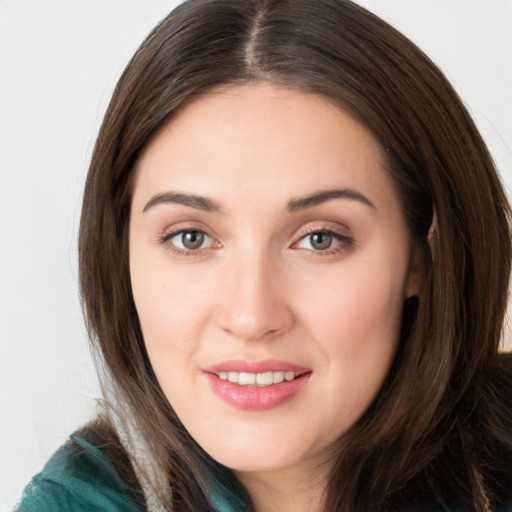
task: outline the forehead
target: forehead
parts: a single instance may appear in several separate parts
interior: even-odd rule
[[[393,193],[380,146],[370,132],[350,115],[322,97],[264,83],[217,89],[183,107],[161,130],[144,151],[138,163],[138,177],[134,192],[145,195],[156,192],[156,188],[189,191],[207,195],[224,196],[231,199],[244,193],[270,199],[281,196],[283,201],[308,192],[313,188],[330,188],[343,186],[367,189],[367,192],[385,194]]]

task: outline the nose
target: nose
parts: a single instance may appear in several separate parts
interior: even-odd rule
[[[246,341],[269,340],[289,330],[293,323],[293,315],[287,297],[286,291],[281,278],[282,274],[274,263],[267,257],[261,256],[250,258],[240,258],[235,262],[230,262],[230,267],[226,273],[217,317],[217,321],[220,328],[239,339]]]

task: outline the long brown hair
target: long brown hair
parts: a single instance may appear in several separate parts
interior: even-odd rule
[[[235,494],[242,502],[248,499],[227,470],[209,458],[188,434],[164,396],[148,360],[132,296],[128,262],[128,227],[134,171],[139,155],[159,129],[185,104],[217,86],[263,81],[321,95],[353,115],[371,131],[385,153],[388,171],[396,183],[412,239],[421,254],[424,272],[421,294],[405,303],[401,342],[392,368],[376,401],[352,429],[341,439],[326,493],[325,510],[375,510],[389,505],[389,498],[427,469],[455,438],[464,456],[460,477],[452,484],[483,510],[482,479],[485,470],[470,448],[485,376],[492,371],[496,360],[506,302],[510,262],[509,207],[487,148],[457,94],[436,66],[407,38],[366,10],[346,0],[190,0],[181,5],[156,27],[137,51],[121,77],[107,111],[94,150],[84,194],[79,243],[81,293],[92,343],[105,372],[118,390],[116,401],[124,405],[147,442],[156,468],[167,478],[157,491],[167,507],[209,510],[201,490],[201,482],[210,481],[220,495]],[[443,492],[434,479],[424,478],[422,485],[430,485],[433,497]]]

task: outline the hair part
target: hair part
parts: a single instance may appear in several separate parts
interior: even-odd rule
[[[202,489],[208,480],[219,495],[237,495],[241,504],[249,499],[227,471],[208,456],[188,434],[164,396],[148,360],[131,290],[129,267],[128,238],[131,198],[138,158],[155,135],[185,105],[220,86],[234,86],[262,81],[322,96],[362,122],[380,144],[400,198],[411,235],[424,271],[420,295],[405,302],[402,335],[395,362],[375,402],[340,442],[325,497],[325,512],[345,509],[378,510],[408,482],[414,481],[452,443],[459,443],[464,454],[477,414],[468,404],[480,399],[482,378],[495,363],[506,304],[510,261],[509,208],[488,150],[460,99],[437,67],[408,39],[371,13],[347,0],[189,0],[178,7],[153,30],[133,57],[119,80],[99,133],[86,182],[79,236],[80,283],[84,310],[94,352],[105,375],[120,389],[116,399],[127,406],[126,417],[133,415],[157,466],[167,479],[167,487],[155,489],[166,506],[208,509]],[[463,494],[478,496],[479,461],[467,454],[466,478],[453,485]],[[427,474],[420,485],[431,485]]]

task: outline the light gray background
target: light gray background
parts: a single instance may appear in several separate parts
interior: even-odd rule
[[[89,355],[77,294],[76,238],[82,188],[95,136],[116,81],[133,52],[151,28],[179,2],[170,0],[0,0],[0,511],[10,510],[18,499],[24,485],[75,428],[93,416],[99,389]],[[512,185],[512,0],[359,0],[363,4],[392,23],[422,47],[441,66],[466,101],[490,147],[509,190]]]

